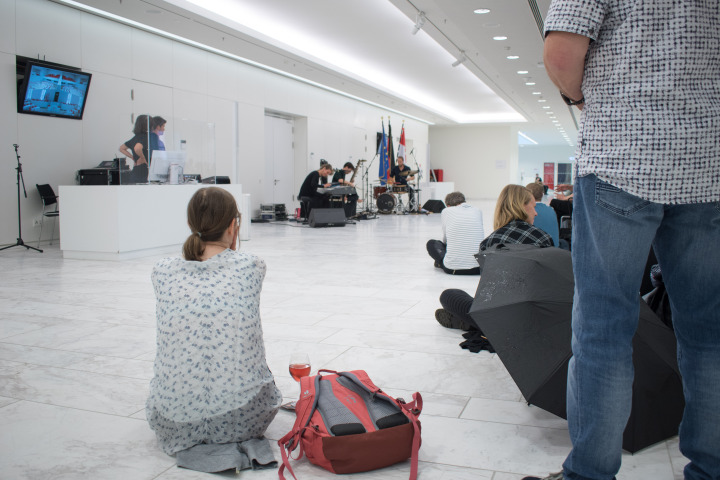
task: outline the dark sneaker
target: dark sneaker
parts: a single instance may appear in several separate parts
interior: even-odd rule
[[[522,480],[563,480],[564,478],[562,470],[561,472],[555,473],[545,477],[540,477],[528,476],[523,478]]]
[[[435,313],[435,317],[439,324],[447,328],[469,330],[473,327],[466,322],[456,317],[451,313],[444,309],[438,309]]]

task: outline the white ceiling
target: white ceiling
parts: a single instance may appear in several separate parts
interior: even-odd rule
[[[546,75],[542,63],[542,36],[538,24],[546,15],[550,0],[78,0],[84,4],[209,45],[386,107],[397,113],[399,120],[405,115],[440,125],[519,122],[520,131],[540,145],[575,145],[576,119]],[[424,12],[426,19],[418,34],[412,34],[419,12]],[[489,13],[480,15],[473,13],[478,8],[490,9]],[[452,62],[466,57],[461,65],[452,68]],[[496,36],[507,36],[505,41],[492,40]],[[517,55],[519,59],[509,60],[508,55]],[[208,29],[222,37],[207,34]]]

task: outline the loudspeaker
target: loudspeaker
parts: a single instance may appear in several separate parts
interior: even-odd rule
[[[446,208],[444,203],[440,200],[428,200],[423,206],[422,208],[426,210],[430,211],[434,213],[439,213],[445,208]]]
[[[338,227],[344,227],[346,223],[345,213],[343,208],[315,208],[311,210],[308,221],[309,226],[313,228],[337,226]]]
[[[82,169],[78,171],[76,177],[80,185],[109,185],[109,173],[108,169],[98,168],[93,168],[91,169]]]

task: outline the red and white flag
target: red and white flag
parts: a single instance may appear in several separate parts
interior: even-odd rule
[[[404,160],[407,165],[408,161],[406,155],[405,133],[404,132],[404,123],[401,129],[401,134],[398,149],[397,157],[403,157]]]

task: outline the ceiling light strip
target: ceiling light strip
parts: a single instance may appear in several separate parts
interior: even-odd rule
[[[434,122],[429,121],[383,105],[354,95],[291,73],[227,52],[151,26],[71,0],[50,0],[56,3],[60,3],[72,8],[123,24],[179,42],[215,54],[267,71],[344,97],[424,123],[428,125],[434,125]]]

